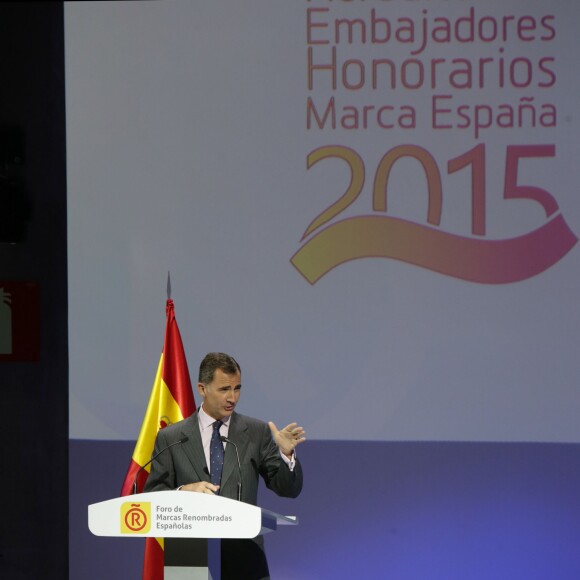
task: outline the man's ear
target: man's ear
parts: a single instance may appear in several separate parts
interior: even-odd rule
[[[197,383],[197,386],[199,394],[203,397],[205,397],[205,385],[202,383]]]

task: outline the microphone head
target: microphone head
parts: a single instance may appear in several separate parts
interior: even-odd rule
[[[227,437],[223,435],[220,435],[220,441],[224,443],[229,441]]]
[[[188,441],[190,437],[186,436],[184,437],[180,440],[180,443],[184,443]]]

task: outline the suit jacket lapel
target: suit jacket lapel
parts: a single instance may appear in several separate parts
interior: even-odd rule
[[[228,437],[232,442],[236,444],[238,450],[240,462],[243,466],[245,456],[249,441],[247,431],[247,426],[245,422],[237,413],[233,413],[230,426],[228,432]],[[236,450],[233,445],[227,443],[224,455],[224,464],[222,472],[221,487],[223,489],[230,476],[235,475],[236,481],[238,477],[238,463],[236,455]]]
[[[189,437],[189,441],[184,444],[184,450],[196,473],[200,481],[210,481],[209,472],[206,462],[198,420],[198,414],[196,410],[185,423],[182,430],[182,435]]]

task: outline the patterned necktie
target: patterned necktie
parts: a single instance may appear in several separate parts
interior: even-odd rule
[[[213,432],[210,444],[210,482],[215,485],[220,485],[222,471],[224,459],[224,453],[223,444],[220,438],[219,430],[223,422],[218,420],[213,423]]]

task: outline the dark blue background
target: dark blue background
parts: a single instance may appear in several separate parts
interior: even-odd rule
[[[265,537],[272,577],[286,580],[381,578],[392,580],[577,580],[580,576],[580,457],[578,445],[537,444],[332,442],[310,441],[299,447],[305,473],[305,489],[297,500],[278,498],[263,486],[259,499],[262,506],[286,515],[298,515],[300,527],[284,527]],[[71,540],[71,578],[98,580],[105,578],[139,578],[144,543],[142,539],[114,539],[93,537],[86,528],[87,504],[117,496],[134,446],[126,442],[70,441],[70,461],[73,468],[70,484]]]

